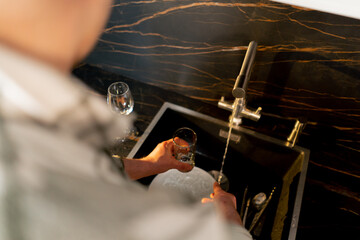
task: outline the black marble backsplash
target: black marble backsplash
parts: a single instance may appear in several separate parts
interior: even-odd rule
[[[190,99],[216,106],[221,96],[232,101],[231,91],[241,66],[249,42],[253,40],[258,42],[257,55],[248,88],[248,107],[263,107],[263,118],[257,123],[246,123],[246,127],[272,134],[270,130],[264,130],[265,120],[269,118],[292,122],[299,119],[307,123],[298,144],[311,150],[308,176],[299,228],[299,239],[314,239],[310,236],[327,236],[331,239],[349,234],[359,233],[360,219],[360,196],[359,192],[360,178],[360,21],[348,18],[264,0],[187,1],[163,0],[143,1],[115,1],[111,18],[95,49],[85,61],[85,63],[116,74],[181,95]],[[283,137],[292,129],[287,129],[279,135]],[[333,217],[327,218],[320,217],[328,212]],[[271,129],[281,129],[278,125]]]

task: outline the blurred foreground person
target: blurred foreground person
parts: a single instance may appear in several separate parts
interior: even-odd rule
[[[203,202],[214,202],[215,204],[190,203],[181,197],[161,192],[149,192],[141,186],[124,176],[135,179],[163,172],[173,168],[185,172],[192,169],[190,165],[176,161],[172,155],[172,141],[164,141],[157,146],[152,153],[142,159],[125,159],[118,169],[113,169],[110,157],[104,150],[111,143],[115,133],[119,133],[131,124],[130,120],[113,116],[108,109],[104,100],[94,94],[70,74],[74,64],[84,58],[93,47],[107,20],[112,4],[111,0],[0,0],[0,240],[83,239],[130,239],[134,240],[151,239],[214,239],[218,240],[235,239],[251,239],[249,233],[242,227],[240,218],[236,211],[235,196],[222,191],[216,183],[210,199],[203,199]],[[123,170],[127,173],[123,176],[118,172]]]

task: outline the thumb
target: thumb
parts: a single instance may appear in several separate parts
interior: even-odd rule
[[[213,189],[215,194],[223,191],[220,185],[216,180],[213,185]]]

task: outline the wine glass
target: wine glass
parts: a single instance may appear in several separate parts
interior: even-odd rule
[[[177,129],[173,135],[174,151],[174,155],[177,160],[183,162],[187,163],[193,166],[195,166],[195,156],[196,146],[197,136],[195,132],[191,129],[186,127],[181,128]]]
[[[134,104],[134,100],[131,93],[129,86],[124,82],[113,82],[108,88],[107,98],[107,102],[111,111],[116,114],[128,115],[133,112]],[[133,145],[133,141],[136,137],[138,133],[134,126],[130,128],[126,128],[123,132],[121,137],[116,138],[114,142],[112,151],[119,155],[124,155],[128,153],[129,149],[131,149]]]
[[[111,111],[124,115],[129,115],[133,110],[134,104],[134,100],[128,85],[124,82],[114,82],[109,86],[107,96],[107,102],[110,107]]]

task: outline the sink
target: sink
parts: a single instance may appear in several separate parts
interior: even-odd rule
[[[223,170],[230,183],[228,191],[236,196],[239,213],[242,205],[245,188],[247,188],[246,198],[255,196],[257,193],[264,192],[268,197],[274,189],[273,195],[259,222],[252,232],[255,239],[295,239],[309,158],[309,150],[297,146],[291,147],[284,141],[270,137],[242,127],[234,127],[232,133],[228,151]],[[158,143],[171,138],[176,129],[183,127],[189,127],[197,133],[197,143],[195,160],[196,166],[207,171],[220,170],[222,160],[225,148],[229,123],[171,103],[165,102],[161,108],[128,156],[132,158],[140,158],[150,153]],[[248,213],[249,219],[246,223],[247,229],[256,210],[250,208]],[[154,176],[138,180],[145,185],[149,185]]]

